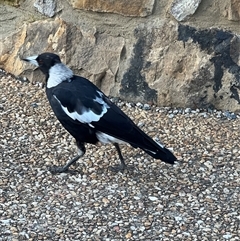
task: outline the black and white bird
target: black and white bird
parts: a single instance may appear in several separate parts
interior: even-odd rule
[[[176,161],[176,157],[166,148],[161,144],[152,139],[135,125],[133,121],[114,104],[109,99],[104,93],[91,82],[85,78],[74,75],[72,70],[62,63],[58,55],[51,53],[42,53],[41,55],[28,57],[23,59],[39,67],[46,77],[46,94],[53,111],[60,122],[67,131],[75,138],[78,149],[78,155],[62,167],[53,167],[49,170],[54,173],[68,172],[69,166],[76,162],[81,157],[85,154],[85,143],[97,144],[97,142],[106,143],[111,143],[115,146],[119,156],[121,164],[111,169],[115,171],[123,171],[127,168],[120,150],[119,144],[128,143],[135,148],[140,148],[154,158],[159,159],[167,163],[172,164]]]

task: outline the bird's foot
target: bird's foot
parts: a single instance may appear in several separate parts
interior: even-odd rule
[[[134,168],[134,166],[129,166],[120,164],[120,165],[111,166],[110,165],[109,170],[116,173],[119,172],[123,173],[125,171],[123,170],[128,170],[132,171]]]
[[[50,166],[49,171],[52,173],[50,174],[57,175],[55,174],[66,173],[75,174],[78,172],[74,170],[70,170],[70,169],[63,166],[64,167],[59,166],[55,166],[55,165],[51,167]]]

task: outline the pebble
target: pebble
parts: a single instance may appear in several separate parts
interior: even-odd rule
[[[132,237],[132,233],[130,232],[128,232],[125,237],[127,238],[125,239],[130,239]]]
[[[136,105],[137,107],[142,108],[143,108],[143,104],[139,102],[137,102]]]
[[[158,199],[158,198],[153,196],[149,196],[149,199],[152,201],[157,201]]]
[[[184,113],[190,113],[191,112],[191,108],[186,108],[184,111]]]
[[[207,161],[203,164],[208,167],[208,168],[210,171],[213,167],[212,163],[209,161]]]
[[[235,120],[237,117],[238,116],[234,113],[228,112],[230,111],[224,111],[223,115],[224,114],[229,120]]]
[[[38,104],[34,102],[35,103],[31,103],[31,105],[33,108],[37,108],[38,106]]]
[[[167,116],[171,119],[174,118],[175,114],[173,113],[172,113],[169,115]]]
[[[233,236],[232,235],[228,233],[222,236],[224,237],[222,238],[229,239]]]
[[[144,104],[143,107],[144,110],[150,110],[151,108],[149,104]]]

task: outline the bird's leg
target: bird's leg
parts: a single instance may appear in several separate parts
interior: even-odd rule
[[[51,167],[49,170],[52,174],[63,173],[63,172],[67,172],[69,171],[69,167],[73,164],[76,163],[77,160],[85,154],[86,150],[84,144],[84,143],[76,141],[77,146],[78,150],[78,155],[72,159],[67,163],[63,166],[59,167],[55,166]]]
[[[121,171],[122,173],[126,168],[127,170],[127,165],[125,164],[124,159],[121,152],[119,145],[116,143],[114,143],[114,145],[117,150],[120,160],[121,164],[119,165],[118,165],[111,167],[110,168],[111,171],[117,172]]]

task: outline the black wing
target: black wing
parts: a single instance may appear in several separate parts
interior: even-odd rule
[[[75,121],[93,126],[98,130],[110,135],[116,136],[120,135],[125,132],[130,132],[134,124],[129,117],[122,112],[116,105],[112,103],[104,93],[88,80],[84,78],[75,75],[71,82],[64,82],[60,84],[53,89],[51,93],[52,97],[50,98],[55,98],[61,106],[65,113],[76,123]]]

